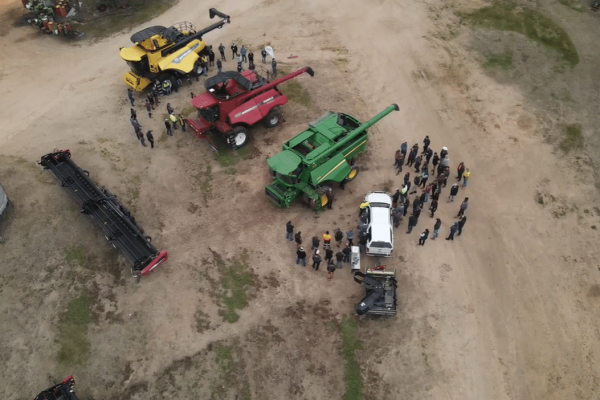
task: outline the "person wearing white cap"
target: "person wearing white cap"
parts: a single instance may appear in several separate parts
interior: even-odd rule
[[[447,147],[443,147],[441,152],[440,153],[440,159],[442,159],[442,160],[446,157],[448,153],[448,149]]]
[[[319,250],[317,249],[314,254],[312,258],[313,260],[313,264],[312,266],[315,271],[318,271],[320,264],[322,260],[321,256],[319,254]]]

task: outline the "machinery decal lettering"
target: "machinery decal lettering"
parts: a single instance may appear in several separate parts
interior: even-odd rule
[[[179,56],[175,58],[172,62],[172,63],[176,64],[180,64],[183,60],[184,59],[196,49],[200,46],[200,43],[197,43],[194,45]]]
[[[347,162],[346,161],[345,159],[344,159],[333,168],[325,175],[318,180],[319,183],[324,180],[327,176],[333,172],[341,165]]]
[[[241,112],[235,115],[234,114],[234,118],[237,118],[245,114],[258,108],[259,106],[270,103],[271,102],[277,97],[280,97],[277,95],[275,96],[271,96],[270,98],[266,99],[260,103]]]

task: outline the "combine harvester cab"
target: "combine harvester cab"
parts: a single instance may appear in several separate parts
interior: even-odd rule
[[[188,22],[183,22],[171,27],[155,26],[144,29],[132,35],[130,39],[134,46],[120,48],[120,56],[129,66],[131,70],[124,75],[124,82],[136,91],[142,91],[156,80],[161,86],[164,81],[168,80],[173,88],[177,87],[178,81],[193,73],[198,73],[200,53],[206,53],[205,44],[202,38],[205,34],[213,30],[222,28],[225,24],[230,23],[230,17],[211,7],[209,14],[211,19],[218,15],[222,20],[199,31],[195,29],[194,25]]]
[[[66,150],[48,154],[42,157],[39,163],[45,169],[49,169],[61,184],[75,199],[77,203],[81,208],[81,213],[90,216],[103,232],[106,238],[114,248],[119,248],[132,262],[131,271],[133,276],[149,275],[154,269],[167,260],[168,256],[166,251],[159,252],[151,243],[151,238],[143,235],[143,230],[136,224],[135,219],[127,209],[118,201],[116,197],[105,188],[99,188],[90,180],[88,172],[81,169],[71,160],[70,150]]]
[[[189,125],[199,138],[206,139],[209,133],[224,137],[226,141],[233,149],[237,149],[245,145],[249,137],[249,128],[261,122],[268,128],[278,126],[282,119],[279,107],[288,103],[288,98],[276,86],[305,73],[314,76],[314,71],[308,66],[273,81],[269,82],[254,71],[246,70],[241,73],[230,71],[220,73],[213,77],[206,80],[204,84],[206,92],[192,99],[192,105],[199,111],[197,120],[189,119]]]
[[[331,190],[329,184],[334,183],[349,182],[355,179],[359,172],[359,168],[355,165],[355,157],[365,150],[368,137],[367,129],[392,112],[400,110],[394,103],[370,120],[362,124],[352,116],[341,113],[327,112],[319,119],[310,123],[308,129],[282,145],[283,151],[275,155],[267,160],[274,181],[265,188],[266,195],[275,204],[282,207],[288,207],[296,198],[301,197],[303,203],[316,211],[325,207],[327,203],[327,193]]]

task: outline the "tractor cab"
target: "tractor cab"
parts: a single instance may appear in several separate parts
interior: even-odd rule
[[[227,71],[219,73],[215,76],[205,81],[204,85],[207,92],[203,95],[213,96],[220,100],[228,100],[246,92],[257,88],[262,85],[258,76],[249,70],[242,73],[231,71]]]
[[[267,160],[272,175],[275,176],[284,183],[288,185],[294,185],[298,183],[298,180],[302,171],[302,165],[300,157],[292,151],[287,150],[277,154]]]

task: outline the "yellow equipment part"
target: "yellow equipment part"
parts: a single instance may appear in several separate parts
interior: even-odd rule
[[[320,194],[321,205],[322,207],[326,205],[327,205],[328,201],[328,199],[326,195],[327,194],[322,194],[321,196]]]
[[[199,40],[194,40],[188,44],[188,45],[159,61],[158,64],[161,71],[170,70],[177,70],[185,74],[191,73],[195,64],[199,57],[198,53],[204,49],[205,45],[203,41]]]
[[[143,56],[147,54],[144,50],[137,46],[131,46],[133,47],[126,48],[124,47],[120,49],[120,55],[124,61],[132,61],[136,62],[141,60]]]
[[[148,86],[153,82],[151,80],[144,77],[139,76],[130,71],[125,74],[123,78],[124,82],[135,90],[140,92],[144,90]]]

